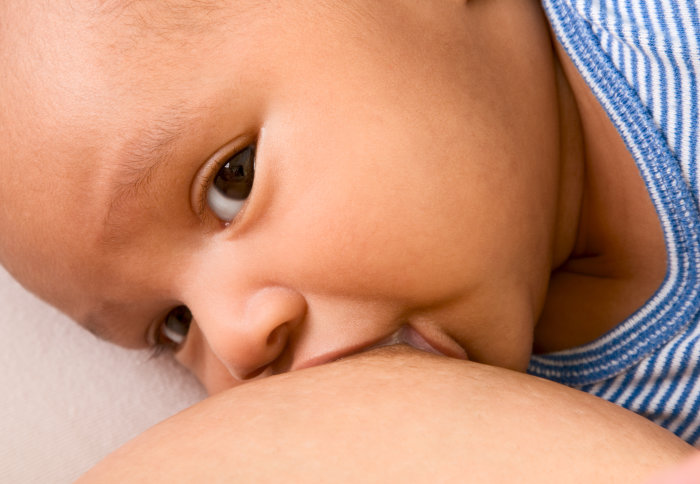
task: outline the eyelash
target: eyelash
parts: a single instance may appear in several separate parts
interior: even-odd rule
[[[208,216],[209,212],[207,209],[207,202],[206,204],[208,190],[222,165],[226,161],[225,159],[215,165],[205,177],[201,177],[197,182],[198,184],[196,205],[198,217],[203,220]]]
[[[150,360],[156,359],[160,357],[165,353],[169,350],[168,349],[166,345],[160,344],[155,344],[149,348],[150,354],[148,358]]]
[[[211,212],[208,207],[207,198],[209,188],[212,186],[217,175],[222,168],[229,160],[242,152],[252,145],[255,150],[255,157],[257,163],[258,149],[258,144],[257,139],[246,138],[245,141],[238,140],[228,144],[218,151],[226,153],[222,156],[218,156],[215,154],[212,158],[216,157],[220,159],[205,168],[206,172],[206,176],[201,176],[196,180],[197,186],[196,213],[201,220],[205,220],[212,217],[221,224],[222,227],[227,227],[234,223],[235,219],[229,222],[222,220]],[[235,150],[229,147],[235,143]]]
[[[162,325],[165,325],[166,319],[170,313],[170,310],[164,318],[160,320],[153,330],[152,335],[149,339],[150,341],[150,345],[149,349],[150,351],[149,360],[155,359],[161,357],[165,353],[171,353],[172,348],[171,346],[160,341],[158,334],[161,330]]]
[[[149,351],[150,351],[149,360],[156,359],[160,357],[164,354],[171,354],[174,349],[172,345],[167,344],[160,341],[158,337],[154,336]],[[165,320],[161,320],[153,332],[159,332],[162,325],[165,324]]]
[[[148,338],[150,345],[150,349],[151,353],[149,359],[157,358],[164,353],[171,353],[176,351],[185,344],[193,318],[191,311],[185,306],[181,305],[173,308],[166,313],[153,328]],[[187,327],[182,342],[178,343],[165,335],[165,327],[170,317],[176,317],[180,323],[185,318]],[[168,338],[166,342],[164,338]]]

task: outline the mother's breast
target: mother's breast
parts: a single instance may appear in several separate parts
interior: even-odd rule
[[[638,483],[656,471],[679,461],[693,450],[671,434],[640,417],[587,394],[523,374],[428,354],[404,347],[386,347],[333,363],[252,382],[207,399],[152,428],[104,460],[78,482],[382,482],[535,482],[540,483],[595,482]]]

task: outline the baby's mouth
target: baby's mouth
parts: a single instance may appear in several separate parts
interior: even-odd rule
[[[368,351],[382,347],[403,344],[418,350],[438,355],[465,360],[468,359],[466,352],[455,342],[448,344],[438,342],[439,338],[430,341],[410,325],[406,323],[393,333],[386,337],[376,342],[356,347],[333,351],[315,357],[305,361],[290,370],[298,370],[336,361],[358,355]]]
[[[448,356],[434,347],[419,333],[410,326],[408,325],[402,325],[397,331],[378,342],[365,348],[356,354],[387,346],[403,344],[422,351],[439,355]]]

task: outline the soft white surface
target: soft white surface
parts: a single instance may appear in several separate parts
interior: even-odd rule
[[[0,384],[0,476],[1,483],[58,483],[71,482],[107,454],[150,426],[206,396],[195,380],[166,356],[150,360],[148,352],[121,349],[100,341],[55,310],[49,307],[25,291],[0,267],[0,332],[2,339],[0,354],[1,379]]]

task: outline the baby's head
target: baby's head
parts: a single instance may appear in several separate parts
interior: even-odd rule
[[[103,338],[131,347],[158,344],[176,348],[176,356],[213,392],[249,378],[324,363],[391,337],[448,354],[513,368],[524,368],[529,355],[533,329],[552,266],[572,231],[557,224],[559,138],[556,93],[550,39],[537,1],[376,0],[194,1],[93,1],[77,2],[6,2],[1,6],[0,155],[4,167],[0,181],[0,260],[23,284]]]

